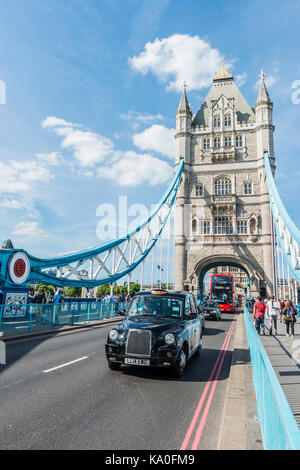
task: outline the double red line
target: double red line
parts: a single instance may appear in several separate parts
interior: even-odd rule
[[[192,420],[185,437],[180,450],[186,450],[190,443],[192,435],[198,422],[199,416],[209,390],[210,388],[210,393],[207,400],[206,405],[204,410],[199,424],[195,435],[191,450],[197,450],[204,428],[215,391],[218,380],[222,367],[229,344],[230,339],[234,328],[237,315],[235,315],[229,329],[214,366],[198,404]]]

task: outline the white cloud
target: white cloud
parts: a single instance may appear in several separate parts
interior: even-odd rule
[[[279,77],[272,75],[268,75],[270,76],[267,76],[265,80],[266,86],[270,88],[271,87],[280,80]]]
[[[13,199],[5,199],[1,201],[0,202],[0,207],[2,208],[15,210],[19,210],[25,207],[25,204],[22,202],[16,199],[12,198]]]
[[[82,127],[78,124],[76,124],[65,121],[64,119],[58,118],[54,116],[49,116],[42,122],[42,126],[43,128],[54,127],[65,127],[63,126],[70,127]]]
[[[143,131],[143,132],[133,135],[133,141],[135,145],[139,148],[143,150],[153,150],[156,152],[166,156],[170,158],[175,158],[175,141],[174,136],[176,132],[176,129],[170,129],[160,125],[155,124]]]
[[[101,162],[104,161],[107,156],[112,153],[114,146],[112,141],[94,132],[87,130],[81,130],[76,127],[82,127],[76,124],[68,123],[62,119],[60,119],[53,117],[48,117],[43,123],[44,128],[48,127],[53,128],[54,132],[59,136],[62,137],[61,147],[65,149],[69,149],[73,151],[74,157],[80,167],[92,167]]]
[[[126,152],[116,152],[114,159],[110,167],[98,168],[98,178],[106,178],[111,180],[122,186],[128,186],[135,187],[140,185],[146,183],[152,186],[165,183],[173,176],[173,168],[166,162],[147,154],[138,154],[132,151],[128,151]]]
[[[45,120],[43,126],[51,128],[58,136],[62,137],[61,147],[73,150],[74,160],[68,163],[72,171],[87,177],[93,177],[95,172],[97,177],[109,179],[122,186],[130,186],[134,187],[146,183],[150,185],[162,184],[171,178],[173,171],[169,164],[164,161],[147,154],[139,154],[133,151],[118,151],[114,149],[114,145],[112,141],[94,132],[73,126],[62,119],[52,117]],[[160,125],[154,125],[142,132],[134,135],[134,143],[142,150],[151,149],[173,159],[175,150],[174,139],[175,129],[169,129]],[[131,111],[126,119],[130,117],[144,123],[162,117],[161,115],[135,114]]]
[[[46,182],[50,182],[53,176],[49,170],[41,165],[33,161],[23,161],[25,162],[11,161],[11,169],[17,173],[19,180],[26,182],[33,181]]]
[[[36,156],[38,160],[42,162],[51,166],[59,166],[63,161],[62,155],[58,152],[52,152],[48,153],[37,153]]]
[[[5,193],[16,194],[28,192],[32,189],[29,183],[34,181],[43,182],[49,182],[52,178],[52,176],[48,169],[34,162],[27,161],[23,162],[11,161],[10,163],[6,164],[0,162],[0,192]]]
[[[192,36],[185,34],[173,34],[167,38],[157,39],[153,42],[146,43],[144,51],[135,57],[128,59],[130,64],[133,69],[145,75],[150,72],[154,74],[162,83],[167,83],[167,90],[172,90],[181,91],[183,82],[187,81],[190,89],[195,90],[208,87],[211,83],[214,73],[220,70],[223,57],[217,49],[212,48],[210,44],[196,35]],[[225,65],[230,68],[230,63]]]
[[[152,115],[148,113],[138,113],[134,111],[130,110],[127,114],[122,114],[120,115],[121,119],[132,122],[133,121],[144,124],[148,124],[154,121],[159,121],[163,120],[163,116],[160,114]]]
[[[238,87],[240,87],[244,85],[246,83],[247,79],[247,72],[245,72],[247,71],[243,72],[243,74],[240,74],[235,77],[235,81],[236,81]]]
[[[27,237],[40,238],[47,238],[49,235],[45,232],[39,227],[38,222],[32,221],[29,221],[25,222],[21,222],[17,224],[13,231],[13,234],[17,236]]]
[[[9,193],[13,194],[17,193],[23,193],[30,190],[30,186],[20,178],[19,172],[14,168],[9,165],[0,162],[0,193]]]

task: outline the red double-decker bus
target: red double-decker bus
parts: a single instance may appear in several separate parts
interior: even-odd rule
[[[234,279],[233,275],[229,274],[212,274],[210,281],[210,296],[211,300],[217,301],[220,305],[221,311],[233,313],[234,311],[233,295],[234,293]]]

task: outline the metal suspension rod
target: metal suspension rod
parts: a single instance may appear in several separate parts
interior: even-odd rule
[[[160,282],[159,284],[161,289],[162,285],[162,260],[163,244],[163,240],[161,235],[160,244]]]
[[[151,289],[153,289],[154,285],[154,258],[156,246],[155,248],[155,245],[152,251],[152,259],[151,276]]]
[[[168,233],[167,248],[167,274],[166,272],[167,280],[167,289],[169,289],[169,264],[170,248],[170,232]]]
[[[94,248],[49,259],[40,259],[32,256],[24,250],[0,250],[0,284],[7,286],[24,286],[31,282],[42,282],[60,287],[67,286],[93,288],[101,285],[114,283],[136,269],[148,256],[160,237],[174,204],[181,178],[184,163],[183,159],[180,159],[175,175],[165,194],[150,215],[130,232],[119,238]],[[84,270],[88,272],[87,276],[83,275]],[[22,273],[17,276],[13,272]],[[142,241],[145,236],[145,242]]]

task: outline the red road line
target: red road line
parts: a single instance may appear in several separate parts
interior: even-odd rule
[[[186,450],[190,439],[195,427],[201,410],[212,381],[212,379],[216,370],[221,357],[224,351],[224,348],[231,333],[233,329],[237,315],[235,315],[228,331],[225,339],[218,356],[215,363],[212,371],[198,404],[192,420],[187,432],[184,440],[180,449],[181,450]]]
[[[223,354],[219,364],[219,366],[215,379],[214,379],[210,393],[198,428],[196,434],[192,448],[192,450],[197,450],[206,422],[208,414],[213,398],[218,380],[223,364],[227,351],[232,333],[233,333],[234,325],[232,325],[232,327],[229,331],[230,333],[227,339],[227,343],[222,354]]]

